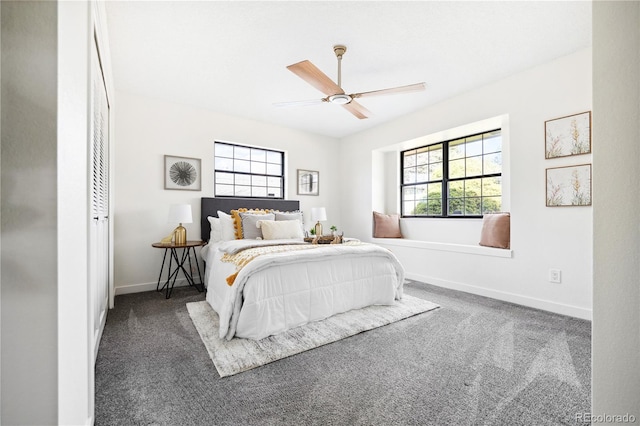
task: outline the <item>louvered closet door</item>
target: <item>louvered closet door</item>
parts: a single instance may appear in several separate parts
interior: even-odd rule
[[[91,165],[90,201],[91,205],[90,214],[89,294],[92,301],[91,309],[92,311],[94,360],[97,353],[108,310],[109,286],[109,170],[109,107],[104,80],[97,49],[94,43],[92,52],[91,127],[90,153]]]

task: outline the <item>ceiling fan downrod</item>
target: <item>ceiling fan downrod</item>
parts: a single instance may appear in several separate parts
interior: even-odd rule
[[[345,45],[335,45],[334,48],[334,52],[338,60],[338,70],[337,83],[338,87],[342,88],[341,77],[341,64],[342,58],[347,49]],[[329,97],[330,102],[343,105],[349,103],[352,99],[349,95],[343,94],[336,94]]]

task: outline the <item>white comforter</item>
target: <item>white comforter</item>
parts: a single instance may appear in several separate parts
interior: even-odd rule
[[[279,244],[290,242],[283,240],[262,241],[252,240],[235,240],[206,246],[202,253],[206,262],[205,281],[207,285],[207,300],[220,317],[220,337],[231,340],[234,336],[258,340],[313,321],[320,320],[339,313],[376,304],[392,304],[403,295],[404,269],[395,256],[388,250],[376,245],[364,243],[357,245],[324,245],[311,249],[262,255],[254,259],[241,269],[232,286],[227,285],[226,278],[237,270],[235,264],[219,261],[225,251],[230,253],[242,247],[274,243]]]

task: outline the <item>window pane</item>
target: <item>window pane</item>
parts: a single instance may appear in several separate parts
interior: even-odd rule
[[[416,165],[416,157],[417,159],[416,151],[410,151],[410,152],[404,154],[404,167],[411,167]]]
[[[239,160],[235,159],[237,160],[234,160],[234,166],[233,170],[237,172],[250,172],[250,163],[249,161]]]
[[[483,140],[484,148],[484,154],[489,153],[498,152],[502,150],[502,144],[501,131],[497,131],[488,133],[484,135],[484,142]]]
[[[275,164],[267,163],[266,167],[266,174],[271,175],[281,175],[282,173],[282,166],[279,164]]]
[[[484,156],[484,174],[488,174],[501,173],[502,167],[502,155],[499,151],[498,153],[490,154]]]
[[[465,201],[465,215],[481,215],[481,198],[479,197],[474,197],[472,198],[466,198]]]
[[[253,161],[266,162],[266,151],[258,149],[251,149],[251,160]]]
[[[245,185],[249,186],[251,183],[251,176],[249,175],[243,175],[237,174],[239,175],[235,175],[235,184],[238,185]]]
[[[466,163],[466,176],[477,176],[482,175],[482,156],[477,156],[475,157],[468,157]]]
[[[215,169],[218,170],[225,170],[232,171],[233,169],[233,160],[228,158],[215,158]]]
[[[467,138],[466,151],[466,156],[468,157],[481,155],[483,147],[482,143],[482,136],[480,135],[471,138]]]
[[[441,199],[436,199],[438,200],[429,200],[428,203],[428,214],[431,215],[436,215],[441,216],[442,214],[442,203]]]
[[[501,196],[501,177],[494,177],[492,178],[482,178],[482,195],[486,197],[487,196]]]
[[[405,167],[404,172],[403,182],[407,184],[414,183],[416,182],[416,169],[414,168],[406,168]]]
[[[449,143],[449,159],[452,160],[462,158],[465,156],[465,141],[466,140],[462,139],[461,140],[453,141]]]
[[[233,147],[232,145],[222,144],[215,144],[214,147],[215,155],[216,159],[218,157],[223,157],[232,158],[233,156]]]
[[[481,179],[469,179],[471,180],[466,180],[465,185],[465,197],[481,196]]]
[[[266,151],[266,154],[267,162],[280,165],[282,164],[282,160],[283,154],[278,152],[268,151]]]
[[[415,186],[415,199],[418,200],[424,200],[428,197],[428,193],[427,190],[428,186],[426,185],[419,185]]]
[[[420,165],[416,167],[417,171],[416,182],[424,182],[428,180],[429,178],[428,170],[428,166],[426,165]]]
[[[231,185],[222,185],[216,184],[216,187],[215,194],[221,196],[233,196],[233,186]]]
[[[441,180],[443,176],[443,165],[442,161],[437,163],[431,164],[429,166],[429,179],[430,181],[437,180]]]
[[[441,199],[442,197],[442,184],[438,183],[435,183],[427,185],[428,191],[428,198],[431,199]]]
[[[483,207],[482,205],[483,213],[498,212],[502,211],[501,197],[483,197],[482,201]]]
[[[235,146],[234,149],[234,155],[236,159],[240,159],[249,160],[250,158],[250,148]]]
[[[403,204],[403,211],[404,215],[414,215],[415,213],[414,208],[415,206],[414,201],[405,201]]]
[[[258,174],[266,174],[266,163],[254,162],[253,160],[251,163],[251,173]]]
[[[466,175],[465,163],[465,159],[463,157],[462,159],[451,161],[449,163],[449,177],[450,179],[465,177]]]
[[[403,199],[406,200],[414,200],[415,198],[415,187],[413,186],[408,186],[403,188]]]
[[[449,182],[449,186],[448,195],[449,198],[462,197],[464,196],[464,181],[457,181],[453,182]]]
[[[437,145],[431,146],[429,152],[429,161],[430,163],[441,162],[443,161],[443,147],[442,143]]]
[[[282,197],[281,188],[271,187],[268,188],[268,194],[266,194],[270,197],[275,197],[280,198]]]
[[[267,185],[267,178],[264,176],[252,176],[251,178],[251,182],[252,186],[259,186],[266,187]]]
[[[238,197],[249,197],[251,194],[251,187],[247,186],[240,186],[236,185],[235,188],[234,195]]]
[[[425,149],[421,149],[417,155],[416,161],[417,161],[416,165],[423,165],[428,164],[429,160],[429,155],[427,150]]]
[[[282,185],[282,179],[277,177],[268,177],[267,180],[267,186],[272,187],[279,187],[279,189]]]
[[[448,216],[449,215],[455,216],[459,216],[463,215],[464,211],[464,199],[462,198],[453,198],[449,200]]]
[[[266,197],[267,195],[267,189],[264,187],[252,187],[251,192],[253,197]]]
[[[234,176],[232,173],[217,172],[216,174],[215,172],[215,180],[216,184],[233,184]]]

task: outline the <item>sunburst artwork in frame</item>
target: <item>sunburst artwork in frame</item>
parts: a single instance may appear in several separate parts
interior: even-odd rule
[[[194,158],[164,155],[164,189],[190,190],[201,191],[201,159]]]

